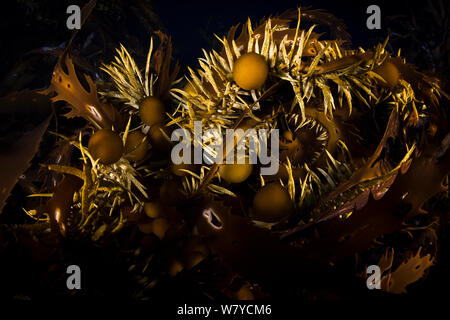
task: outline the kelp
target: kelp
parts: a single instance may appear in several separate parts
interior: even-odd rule
[[[69,118],[78,117],[82,117],[89,121],[97,127],[108,128],[120,128],[123,126],[121,118],[119,114],[115,108],[109,104],[100,102],[97,95],[97,87],[89,76],[84,75],[84,79],[87,83],[88,87],[84,87],[78,78],[72,61],[69,54],[60,57],[54,71],[50,86],[45,92],[47,93],[56,92],[56,96],[52,98],[52,102],[65,101],[70,104],[71,108],[70,112],[64,115]]]
[[[38,150],[41,139],[46,131],[52,116],[49,98],[45,96],[32,91],[23,91],[0,98],[0,113],[7,119],[6,115],[15,112],[23,113],[23,120],[30,115],[26,113],[33,110],[32,114],[37,114],[37,119],[41,119],[39,123],[24,132],[23,131],[17,136],[11,136],[12,132],[5,136],[7,139],[2,141],[2,151],[0,155],[0,175],[1,179],[0,186],[0,212],[1,212],[12,189],[17,182],[22,173],[29,167],[31,161]]]
[[[386,249],[385,253],[381,257],[378,264],[382,276],[380,280],[381,290],[392,293],[397,294],[407,293],[406,287],[422,278],[427,270],[435,263],[435,259],[429,254],[423,255],[421,254],[422,248],[420,246],[416,253],[409,256],[394,270],[393,266],[394,256],[395,252],[393,248]]]

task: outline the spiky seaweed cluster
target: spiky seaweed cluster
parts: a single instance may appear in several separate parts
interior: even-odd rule
[[[204,57],[199,60],[201,69],[196,72],[189,68],[190,76],[184,89],[171,88],[171,93],[179,103],[173,114],[167,113],[169,119],[164,127],[177,126],[194,132],[194,121],[201,121],[203,129],[216,128],[220,132],[247,124],[245,128],[280,129],[283,133],[280,139],[280,159],[281,168],[275,177],[259,177],[248,182],[258,189],[256,181],[260,180],[259,188],[276,179],[287,189],[296,211],[304,211],[349,178],[357,170],[347,138],[359,135],[354,124],[366,110],[385,108],[396,109],[406,126],[415,125],[421,117],[426,117],[426,103],[417,98],[411,84],[400,76],[400,70],[408,68],[400,58],[393,58],[385,49],[387,40],[370,51],[347,49],[343,40],[322,40],[314,32],[315,24],[305,31],[300,28],[301,13],[299,9],[297,17],[267,19],[253,30],[250,18],[238,38],[233,37],[237,28],[231,28],[229,36],[219,39],[223,46],[222,53],[204,51]],[[90,83],[89,103],[74,103],[67,88],[56,90],[61,98],[71,101],[76,115],[84,115],[98,128],[110,126],[121,134],[125,145],[129,131],[148,132],[148,128],[139,117],[141,102],[148,97],[161,97],[167,94],[167,89],[177,84],[162,60],[154,62],[152,38],[143,73],[124,46],[117,50],[116,61],[101,68],[112,78],[115,89],[105,88],[98,93],[106,99],[113,99],[117,111],[111,112],[92,96],[95,88]],[[109,181],[115,185],[108,190],[107,207],[114,208],[128,196],[135,209],[142,208],[147,195],[144,187],[136,178],[136,171],[125,158],[112,165],[99,164],[79,143],[82,153],[92,159],[91,170],[98,181]],[[191,168],[181,169],[185,173],[182,183],[184,193],[190,197],[205,189],[216,194],[236,196],[220,178],[217,164],[210,167],[204,165],[196,172]],[[241,56],[254,52],[265,59],[270,74],[264,84],[255,90],[246,90],[239,87],[233,77],[234,66]],[[390,168],[385,168],[375,176],[363,177],[357,184],[376,178],[381,181],[393,173],[392,169],[400,167],[398,163]],[[191,141],[202,146],[211,157],[216,157],[215,151],[207,145],[212,141],[203,135],[200,141]],[[120,129],[119,122],[109,115],[115,112],[129,117],[126,129]],[[65,72],[60,68],[53,79],[54,87],[58,88],[58,75]],[[436,82],[428,81],[432,96],[438,87]],[[408,159],[414,148],[407,146],[406,155],[400,163]],[[153,174],[146,163],[141,168],[142,173]],[[122,189],[121,197],[113,196],[111,190]],[[74,79],[70,68],[67,78],[82,88]],[[86,216],[82,200],[74,209],[80,208]],[[327,205],[335,206],[343,203],[345,199]],[[133,189],[137,189],[142,196],[134,196]],[[361,145],[350,139],[354,148]],[[167,142],[168,134],[161,130]],[[289,27],[292,22],[296,23],[296,28]],[[81,177],[86,187],[86,176]],[[159,34],[163,42],[168,39]],[[170,57],[170,49],[165,57]],[[214,178],[220,179],[212,184]]]
[[[389,195],[405,188],[401,179],[405,167],[410,164],[419,139],[408,134],[408,130],[429,121],[431,111],[438,105],[439,87],[435,79],[419,73],[399,56],[394,57],[385,50],[387,40],[370,51],[348,49],[347,44],[340,39],[320,40],[320,35],[314,33],[314,25],[307,30],[300,29],[300,18],[314,16],[313,11],[290,13],[265,20],[254,29],[249,19],[237,39],[234,35],[237,27],[232,28],[227,37],[219,38],[223,46],[222,51],[204,51],[204,58],[199,59],[201,69],[196,72],[190,69],[184,89],[174,88],[181,80],[175,80],[176,72],[170,72],[171,52],[167,37],[159,33],[163,48],[154,53],[152,39],[144,68],[140,68],[123,45],[117,51],[116,61],[101,68],[112,78],[112,83],[102,83],[98,99],[96,87],[90,78],[86,78],[89,89],[82,87],[69,56],[63,56],[57,64],[50,89],[57,94],[52,100],[65,100],[73,106],[69,116],[81,116],[90,121],[94,131],[111,130],[122,139],[125,150],[130,132],[139,132],[144,138],[112,164],[102,164],[82,142],[82,134],[77,141],[71,141],[80,151],[82,163],[71,166],[48,165],[48,168],[79,179],[69,187],[63,180],[53,193],[47,207],[47,219],[66,237],[88,236],[95,241],[108,234],[115,234],[133,218],[141,231],[162,239],[170,232],[172,242],[185,244],[202,232],[202,219],[209,220],[203,236],[214,229],[208,249],[227,258],[235,250],[244,257],[258,259],[258,246],[275,234],[288,238],[309,226],[325,222],[323,239],[330,238],[333,245],[343,243],[335,255],[358,246],[350,241],[353,229],[334,230],[325,223],[335,224],[335,217],[354,225],[356,232],[363,229],[354,219],[353,211],[371,211],[373,199],[370,195],[384,195],[390,187],[395,186]],[[275,176],[248,175],[247,169],[219,164],[175,167],[168,158],[170,128],[179,127],[194,132],[194,121],[201,121],[203,130],[216,129],[222,134],[228,129],[280,129],[280,169]],[[239,59],[250,52],[262,57],[268,68],[268,76],[260,87],[248,91],[240,87],[234,73]],[[144,123],[141,112],[143,101],[152,97],[165,102],[165,123]],[[170,258],[168,274],[174,275],[185,267],[189,269],[209,254],[203,244],[195,246],[195,263],[185,257]],[[149,139],[150,152],[137,162],[127,157]],[[198,142],[192,134],[194,144],[201,145],[204,152],[215,158],[210,137],[202,136]],[[237,184],[226,179],[226,170],[245,171],[244,183]],[[389,140],[399,140],[401,157],[394,157],[386,154]],[[362,238],[372,240],[398,222],[382,224],[383,230],[369,230]],[[238,214],[233,218],[218,207],[228,207],[223,203],[237,200],[240,206],[230,205]],[[370,132],[379,126],[370,116],[380,112],[380,120],[387,123],[384,131]],[[226,239],[236,237],[247,245],[239,248],[228,247]],[[294,240],[295,246],[316,249],[309,238],[303,246]],[[320,253],[307,253],[300,251],[293,256],[313,256]],[[153,259],[145,256],[144,274]],[[35,211],[27,211],[29,215],[40,220]],[[177,215],[178,211],[188,212],[181,219]],[[246,271],[247,267],[237,261],[237,266]],[[322,241],[317,241],[317,248],[324,248]],[[176,101],[168,101],[169,91]],[[366,141],[373,139],[376,143],[368,146]],[[172,102],[178,104],[171,113]],[[358,128],[361,123],[370,129]],[[401,199],[408,197],[406,190]]]
[[[319,197],[347,179],[355,168],[349,141],[359,138],[357,123],[362,113],[394,109],[398,111],[405,127],[416,125],[420,118],[426,118],[428,102],[416,94],[406,76],[400,76],[401,70],[404,75],[415,71],[399,57],[393,57],[385,49],[388,40],[369,51],[347,49],[343,40],[320,40],[318,35],[313,32],[315,25],[306,30],[300,30],[301,13],[299,9],[297,19],[283,19],[279,17],[268,19],[254,29],[250,20],[243,26],[241,36],[234,38],[235,27],[226,38],[219,39],[223,46],[221,53],[204,51],[204,57],[198,60],[201,68],[196,72],[189,68],[188,85],[183,89],[172,89],[172,94],[180,103],[181,108],[177,109],[171,122],[194,132],[194,120],[200,120],[204,130],[215,128],[224,133],[227,128],[238,128],[244,119],[252,122],[253,128],[276,128],[294,135],[292,140],[280,139],[282,168],[277,177],[287,179],[292,199],[301,207],[305,193],[318,193]],[[248,53],[257,53],[264,58],[269,68],[269,76],[262,87],[254,90],[245,90],[239,87],[233,78],[233,67],[241,56]],[[427,78],[423,81],[429,86],[431,100],[435,100],[439,88],[436,81]],[[208,146],[211,141],[202,136],[202,141],[192,141],[203,146],[205,152],[212,157],[216,156],[214,150]],[[200,184],[206,185],[217,173],[214,167]],[[303,196],[295,197],[296,185],[302,192]],[[405,154],[411,154],[412,143],[406,146]],[[291,22],[297,23],[295,29],[290,27]],[[355,149],[362,145],[351,143]],[[385,169],[384,174],[393,173]],[[398,167],[398,162],[392,168]]]

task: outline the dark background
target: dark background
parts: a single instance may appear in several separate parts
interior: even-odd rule
[[[313,9],[323,9],[344,20],[353,39],[355,45],[365,47],[374,45],[376,39],[387,36],[387,23],[385,18],[389,15],[396,15],[400,13],[408,14],[414,4],[407,1],[332,1],[316,0],[300,1],[288,0],[266,1],[239,1],[235,0],[229,1],[192,1],[178,2],[155,0],[155,8],[168,31],[173,36],[174,42],[183,53],[181,58],[183,62],[191,64],[195,62],[195,58],[202,55],[201,48],[206,48],[211,34],[215,33],[220,36],[226,34],[230,26],[245,22],[249,16],[254,24],[264,17],[277,14],[299,6],[304,7],[309,6]],[[366,26],[367,15],[366,10],[370,4],[376,4],[380,6],[383,21],[381,30],[368,30]]]
[[[407,59],[419,65],[423,69],[436,69],[430,60],[438,60],[445,56],[441,50],[437,57],[430,57],[431,53],[421,54],[430,38],[436,38],[431,47],[440,43],[440,39],[448,32],[448,25],[444,31],[442,25],[437,25],[427,0],[415,1],[344,1],[309,0],[245,1],[230,0],[222,1],[118,0],[98,0],[96,7],[74,42],[74,55],[78,54],[83,63],[81,67],[96,78],[104,76],[95,72],[102,62],[109,62],[113,57],[117,46],[122,42],[137,59],[144,59],[148,48],[149,36],[154,30],[162,30],[172,36],[174,45],[174,56],[183,66],[196,66],[196,59],[202,56],[202,48],[218,47],[218,42],[214,35],[224,36],[231,26],[245,22],[249,16],[255,24],[262,18],[301,6],[310,6],[315,9],[325,9],[346,22],[355,47],[369,48],[382,41],[394,30],[399,37],[391,37],[390,49],[396,52],[400,47]],[[82,5],[88,1],[80,0],[9,0],[3,2],[0,14],[0,94],[25,88],[39,88],[47,85],[58,53],[55,48],[63,49],[72,33],[66,28],[66,7],[71,4]],[[368,16],[365,9],[372,4],[377,4],[381,9],[382,21],[381,30],[367,30],[366,23]],[[432,1],[438,12],[444,11],[438,7],[439,0]],[[449,1],[442,1],[448,14]],[[418,40],[410,38],[409,33],[414,33]],[[416,26],[411,26],[411,21],[415,21]]]

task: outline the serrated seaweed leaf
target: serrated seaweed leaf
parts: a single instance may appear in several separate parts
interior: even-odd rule
[[[97,95],[97,88],[89,75],[82,75],[89,88],[84,87],[78,78],[73,62],[69,54],[67,54],[59,59],[53,73],[50,87],[45,92],[55,92],[56,96],[52,98],[52,102],[61,101],[65,101],[70,104],[72,110],[64,116],[69,118],[76,117],[82,117],[96,125],[105,128],[109,128],[113,127],[117,128],[121,126],[120,116],[115,108],[109,105],[100,102]]]
[[[420,247],[415,255],[413,255],[408,258],[400,265],[399,265],[395,271],[389,273],[381,279],[381,288],[385,291],[397,294],[407,293],[406,287],[422,278],[427,269],[431,267],[434,263],[434,258],[429,254],[421,256],[421,251],[422,247]]]
[[[343,219],[336,217],[332,219],[322,221],[314,226],[320,236],[312,245],[303,248],[310,258],[329,261],[345,257],[369,248],[373,240],[380,236],[400,230],[403,222],[407,219],[421,212],[422,205],[435,194],[445,190],[441,183],[450,171],[450,150],[447,150],[446,154],[440,159],[425,153],[403,164],[394,181],[387,192],[379,199],[374,191],[370,191],[368,200],[361,209],[354,208],[350,217]]]

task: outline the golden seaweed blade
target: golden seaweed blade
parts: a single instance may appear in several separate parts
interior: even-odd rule
[[[62,233],[68,237],[90,236],[95,241],[106,235],[119,231],[124,225],[126,219],[119,208],[125,204],[132,207],[135,212],[142,209],[144,200],[148,198],[145,187],[139,180],[140,175],[127,159],[123,157],[113,164],[105,165],[94,159],[87,148],[81,144],[81,133],[78,141],[72,141],[60,134],[54,133],[64,139],[80,150],[83,164],[83,171],[71,166],[45,165],[48,169],[79,178],[82,184],[79,190],[74,190],[73,200],[67,212],[61,212],[61,208],[56,212],[45,213],[51,219],[55,219]],[[56,194],[51,194],[51,201],[58,203],[59,199],[53,199]],[[38,197],[47,195],[34,195]],[[64,215],[64,220],[60,218]],[[52,216],[56,213],[57,217]]]
[[[299,29],[301,20],[298,20],[294,38],[288,27],[272,26],[270,18],[261,25],[265,28],[258,27],[259,33],[255,33],[249,19],[245,31],[248,41],[241,44],[242,33],[238,40],[227,38],[219,39],[223,45],[223,52],[220,54],[213,50],[209,53],[204,50],[204,58],[199,59],[201,69],[196,72],[189,68],[190,75],[187,79],[188,85],[183,89],[172,89],[172,95],[181,103],[171,122],[193,131],[193,120],[201,120],[205,129],[212,127],[222,130],[232,127],[244,111],[248,117],[260,120],[254,113],[261,111],[260,99],[264,91],[273,82],[287,81],[292,87],[294,95],[290,99],[290,108],[286,107],[280,109],[285,112],[293,111],[294,106],[298,106],[304,119],[306,105],[314,96],[323,96],[324,113],[331,119],[338,101],[341,108],[344,104],[342,97],[346,98],[350,114],[352,109],[352,96],[356,96],[369,105],[367,95],[374,100],[379,100],[371,92],[372,81],[363,75],[381,59],[383,47],[379,47],[375,58],[367,62],[367,66],[360,67],[361,61],[348,60],[341,63],[335,61],[354,52],[338,48],[341,41],[319,41],[317,36],[312,33],[314,26],[306,32]],[[242,54],[252,52],[262,55],[269,65],[270,81],[259,90],[242,90],[233,80],[233,66]],[[322,48],[309,64],[303,61],[303,52],[309,50],[313,42],[315,46]],[[331,86],[338,84],[338,98],[334,98]],[[265,119],[264,123],[271,128],[271,121]],[[249,106],[256,103],[250,111]]]
[[[145,97],[153,95],[154,87],[156,80],[150,70],[151,58],[153,51],[153,38],[151,38],[146,62],[145,71],[143,76],[134,59],[123,45],[121,43],[120,48],[116,49],[118,55],[115,57],[115,61],[108,65],[103,65],[100,69],[107,73],[111,77],[116,88],[116,91],[107,91],[99,92],[101,95],[122,100],[128,105],[136,109],[139,109],[139,102],[143,100]]]
[[[384,254],[380,259],[379,263],[382,275],[384,274],[380,281],[381,290],[392,293],[397,294],[407,293],[406,287],[416,282],[424,276],[427,271],[435,262],[435,258],[430,254],[422,254],[421,252],[423,248],[419,247],[416,253],[409,256],[394,270],[393,266],[394,256],[394,248],[387,249]]]
[[[170,37],[159,31],[154,33],[159,37],[159,44],[154,51],[154,42],[153,37],[150,37],[150,43],[146,58],[146,63],[144,68],[140,68],[137,64],[135,60],[128,51],[122,44],[116,49],[117,55],[114,61],[109,64],[104,64],[100,69],[110,76],[115,87],[115,90],[98,92],[103,96],[118,99],[128,105],[135,109],[139,109],[139,105],[145,97],[156,97],[165,101],[172,85],[178,81],[175,81],[179,68],[178,64],[172,65],[172,46]]]
[[[194,121],[202,121],[202,130],[214,128],[223,133],[230,128],[240,128],[243,119],[254,120],[253,128],[284,129],[279,120],[280,115],[289,114],[288,121],[294,127],[289,129],[294,136],[294,145],[286,144],[287,149],[280,163],[285,173],[281,184],[288,188],[291,198],[298,208],[313,203],[347,180],[360,165],[354,167],[351,150],[359,145],[346,141],[349,135],[359,136],[357,132],[347,129],[353,118],[353,113],[364,114],[368,109],[383,108],[396,108],[405,126],[416,125],[420,117],[424,117],[427,107],[423,100],[418,99],[410,79],[401,72],[405,66],[404,61],[398,61],[386,49],[388,39],[368,51],[347,49],[341,39],[323,40],[314,32],[315,24],[305,31],[300,28],[301,10],[295,19],[281,21],[276,17],[267,19],[254,29],[249,18],[239,37],[235,37],[236,26],[230,30],[228,37],[218,38],[222,45],[222,52],[203,50],[204,57],[199,59],[200,68],[195,71],[190,68],[186,86],[182,89],[176,88],[171,90],[173,97],[179,102],[179,106],[172,116],[171,123],[194,132]],[[246,53],[254,53],[263,57],[269,68],[269,75],[266,81],[260,88],[245,90],[236,83],[233,72],[237,62]],[[191,183],[185,182],[186,193],[189,193],[211,183],[213,177],[218,177],[216,165],[205,177],[190,175]],[[308,157],[297,149],[306,147],[306,143],[297,146],[299,136],[309,135],[309,143],[318,146]],[[201,145],[205,153],[214,158],[215,154],[206,138],[202,136],[201,141],[192,141]],[[390,170],[400,164],[384,165],[385,169],[381,169],[377,178],[383,181],[391,174]],[[292,90],[277,85],[284,82]],[[362,186],[355,192],[362,192],[367,186]],[[296,23],[296,28],[289,27],[292,22]],[[412,153],[407,149],[405,159]],[[438,85],[431,81],[430,86]]]
[[[101,69],[111,76],[115,90],[99,92],[104,98],[111,98],[114,103],[112,107],[115,113],[129,113],[129,119],[124,131],[122,126],[114,125],[102,127],[96,124],[96,129],[90,139],[88,148],[82,145],[80,133],[79,141],[70,141],[65,137],[57,134],[80,150],[83,162],[83,171],[69,167],[61,167],[50,165],[50,169],[69,174],[75,174],[83,181],[83,185],[75,194],[70,214],[64,226],[64,233],[90,235],[95,241],[103,236],[117,231],[122,227],[125,220],[121,209],[124,205],[129,206],[136,212],[142,210],[143,204],[148,197],[145,186],[141,183],[142,173],[148,172],[148,165],[141,165],[149,156],[147,150],[149,146],[146,135],[142,130],[145,113],[136,114],[143,99],[154,96],[160,99],[164,99],[177,73],[178,65],[170,71],[171,55],[171,49],[170,38],[161,33],[157,33],[160,39],[160,45],[154,53],[153,48],[153,37],[151,39],[144,72],[139,68],[134,59],[122,44],[118,50],[115,61],[108,65],[104,65]],[[97,99],[97,88],[92,84],[89,98],[95,101],[94,107],[101,106]],[[79,100],[86,100],[74,105],[77,110],[85,111],[82,107],[90,101],[82,95]],[[132,109],[121,109],[121,103],[128,105]],[[69,89],[63,87],[64,91],[58,91],[59,94],[64,93]],[[70,98],[68,102],[79,101]],[[83,112],[81,116],[90,119]],[[165,110],[160,111],[162,118]]]
[[[220,128],[231,128],[241,112],[247,110],[250,104],[256,101],[261,94],[261,90],[253,90],[250,92],[243,90],[233,83],[232,76],[233,66],[236,59],[240,57],[241,52],[233,41],[233,52],[228,42],[225,38],[220,40],[225,48],[225,56],[222,55],[215,51],[209,52],[204,51],[204,58],[199,59],[201,68],[196,72],[189,68],[190,76],[187,80],[189,84],[189,90],[176,89],[172,89],[172,93],[177,100],[182,104],[185,117],[184,123],[188,125],[190,120],[205,119],[205,128],[211,124]],[[265,49],[263,55],[266,60],[274,57],[274,51],[269,56],[269,51]],[[261,107],[257,103],[253,110],[257,110]],[[255,117],[250,109],[248,116]],[[267,33],[271,31],[269,22]],[[264,48],[269,44],[267,39]],[[248,52],[254,52],[251,48]],[[255,52],[259,53],[259,48]]]
[[[201,166],[199,175],[193,171],[181,169],[187,173],[187,176],[184,176],[182,182],[183,192],[187,198],[193,197],[195,195],[200,191],[199,188],[205,179],[206,173],[211,169],[207,166]],[[209,183],[204,191],[205,192],[210,192],[217,195],[222,196],[226,196],[237,197],[237,195],[225,187],[221,186],[217,184]]]
[[[151,38],[144,71],[139,68],[134,59],[122,44],[118,50],[114,62],[101,68],[111,77],[115,90],[107,91],[108,85],[104,85],[105,91],[97,92],[97,88],[88,76],[86,78],[90,88],[89,92],[83,88],[75,75],[75,70],[69,56],[65,57],[69,72],[65,72],[59,61],[55,70],[50,89],[56,91],[57,95],[54,100],[64,99],[72,105],[73,109],[69,116],[81,116],[92,122],[95,128],[87,147],[82,145],[81,133],[78,141],[72,141],[59,134],[55,134],[78,148],[81,152],[83,167],[82,171],[72,167],[63,167],[49,164],[49,169],[77,177],[83,182],[78,191],[74,190],[74,200],[65,212],[51,212],[49,217],[58,216],[57,223],[61,232],[68,236],[75,235],[89,235],[95,241],[108,234],[116,232],[123,226],[125,218],[122,214],[123,206],[130,206],[134,212],[142,211],[143,203],[149,197],[142,182],[142,173],[148,172],[148,165],[141,165],[149,156],[148,152],[149,146],[146,135],[147,127],[142,130],[145,117],[152,117],[151,113],[136,115],[144,98],[153,97],[164,101],[178,71],[178,64],[171,71],[171,47],[170,38],[157,31],[160,42],[159,47],[153,51],[153,38]],[[117,117],[129,113],[128,123],[124,129]],[[164,117],[164,106],[157,100],[161,118]],[[96,94],[103,96],[103,100],[111,100],[113,104],[101,103]],[[123,108],[122,103],[131,107]],[[63,223],[62,216],[67,218]],[[159,163],[158,168],[165,165]],[[150,110],[155,106],[150,105]]]
[[[134,210],[138,210],[142,207],[143,201],[147,196],[144,186],[135,178],[136,172],[126,159],[122,159],[110,167],[102,166],[93,167],[89,170],[89,165],[85,166],[85,171],[90,171],[91,176],[86,175],[83,186],[80,190],[73,205],[73,216],[79,216],[75,229],[81,234],[88,234],[97,240],[102,236],[117,232],[123,226],[126,219],[123,215],[120,207],[127,203]]]

